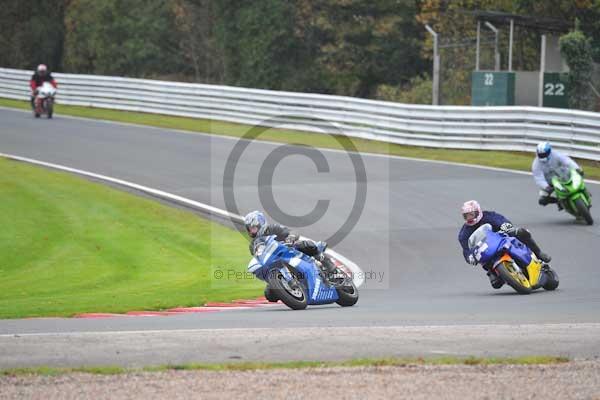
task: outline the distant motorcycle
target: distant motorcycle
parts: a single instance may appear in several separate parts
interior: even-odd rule
[[[552,186],[556,194],[559,204],[569,213],[577,218],[581,218],[589,225],[593,225],[593,219],[590,212],[591,204],[591,197],[585,187],[584,181],[581,175],[574,168],[561,176],[554,176],[551,181]]]
[[[47,115],[48,120],[53,117],[54,100],[56,93],[56,89],[52,84],[48,82],[44,82],[37,90],[34,106],[34,115],[37,119],[42,115]]]
[[[520,294],[528,294],[539,288],[551,291],[556,289],[560,283],[557,273],[547,264],[541,262],[529,248],[518,239],[499,232],[494,232],[490,224],[484,224],[475,231],[469,238],[468,245],[472,255],[485,269],[495,274]]]
[[[254,247],[254,257],[248,265],[248,271],[267,283],[265,294],[269,301],[275,301],[280,300],[290,308],[294,310],[304,309],[309,305],[316,305],[336,303],[343,307],[352,306],[358,301],[358,291],[351,277],[346,274],[338,267],[331,277],[325,278],[315,259],[283,243],[276,240],[276,236],[265,236],[255,240]]]

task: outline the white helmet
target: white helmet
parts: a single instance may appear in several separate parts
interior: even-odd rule
[[[547,142],[540,142],[537,146],[536,150],[537,158],[542,162],[547,162],[549,158],[552,151],[552,148],[550,143],[546,141]]]
[[[483,216],[483,213],[480,205],[476,200],[471,200],[466,202],[462,205],[461,210],[466,225],[473,226],[480,222]]]
[[[37,67],[36,72],[39,74],[46,74],[48,69],[46,65],[44,64],[39,64]]]

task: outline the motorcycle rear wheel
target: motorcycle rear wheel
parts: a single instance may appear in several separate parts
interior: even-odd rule
[[[53,102],[52,100],[48,100],[46,104],[47,106],[47,118],[49,119],[53,118]]]
[[[554,270],[549,267],[548,267],[546,271],[545,272],[547,276],[547,281],[544,285],[543,288],[548,291],[552,291],[556,289],[559,285],[559,278],[557,274]]]
[[[529,294],[533,291],[529,285],[528,280],[522,272],[515,270],[511,262],[505,261],[499,265],[495,268],[498,273],[505,283],[512,287],[517,293],[522,294]],[[525,286],[523,282],[527,282],[527,286]]]
[[[339,305],[343,307],[347,307],[355,305],[357,302],[359,297],[357,288],[352,281],[349,285],[338,287],[336,289],[339,299],[335,302]]]
[[[279,299],[290,308],[294,310],[299,310],[307,308],[307,298],[305,289],[295,277],[291,284],[286,281],[280,271],[273,271],[270,275],[268,281],[270,288],[276,297]]]
[[[593,221],[594,222],[589,209],[583,200],[583,199],[579,198],[574,202],[578,213],[585,221],[588,225],[593,225]]]

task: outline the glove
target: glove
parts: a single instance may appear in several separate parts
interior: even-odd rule
[[[511,223],[505,222],[500,227],[500,232],[504,233],[510,236],[514,235],[516,232],[517,228],[512,225]]]
[[[472,254],[470,254],[467,261],[468,261],[469,264],[473,266],[476,266],[478,262]]]
[[[315,244],[320,253],[324,253],[327,248],[328,244],[327,243],[323,241],[318,241],[320,242],[316,242]]]
[[[289,246],[293,246],[298,239],[299,239],[298,235],[294,234],[289,234],[286,238],[284,243]]]

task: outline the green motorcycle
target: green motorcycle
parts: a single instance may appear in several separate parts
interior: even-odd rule
[[[553,187],[560,206],[578,219],[583,219],[589,225],[593,225],[593,219],[590,213],[591,203],[591,196],[587,190],[582,175],[572,168],[562,180],[559,176],[553,176],[551,183]]]

